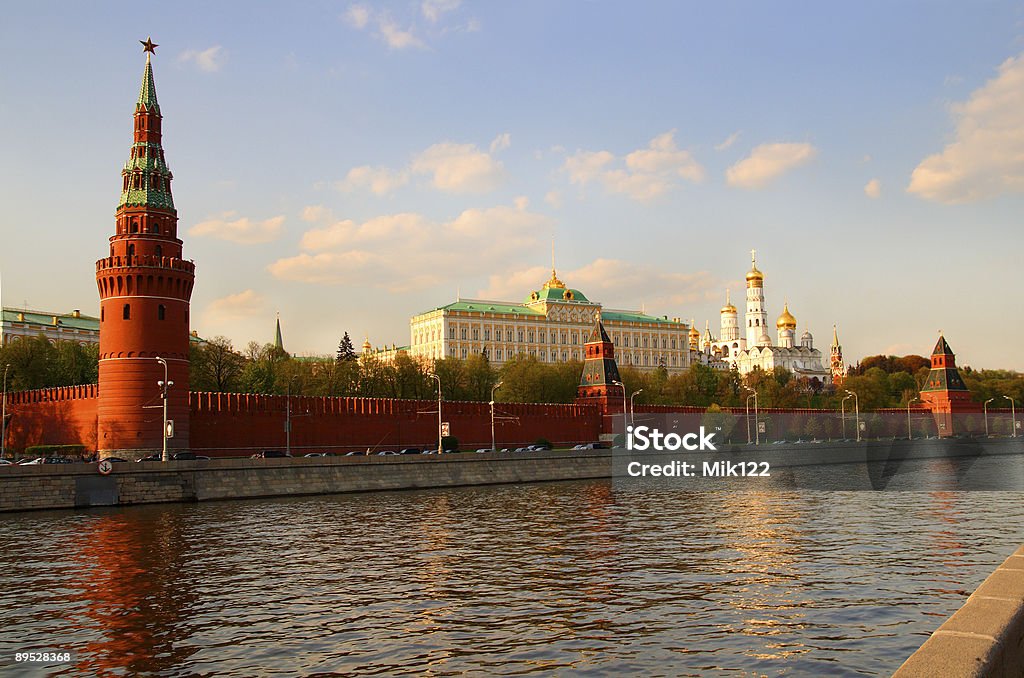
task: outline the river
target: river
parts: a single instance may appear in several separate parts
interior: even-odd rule
[[[352,675],[498,673],[697,675],[889,675],[1020,542],[1024,503],[1016,492],[849,492],[827,491],[672,492],[613,486],[609,480],[554,483],[0,515],[0,671],[12,675],[191,675],[256,676],[335,673]],[[14,664],[15,651],[68,651],[71,664]]]

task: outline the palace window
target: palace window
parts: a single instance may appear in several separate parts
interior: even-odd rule
[[[130,304],[123,304],[123,320],[130,320],[130,312],[131,314]]]
[[[534,341],[534,332],[532,331],[531,330],[528,334],[528,341],[531,343],[535,342]]]
[[[638,347],[638,338],[637,336],[633,336],[633,347],[636,348]]]
[[[466,340],[467,338],[467,332],[466,328],[461,328],[460,335],[462,340]]]
[[[453,326],[450,329],[450,339],[455,339],[456,337],[456,330]]]
[[[507,341],[512,343],[513,339],[513,331],[508,329],[507,334]]]
[[[472,331],[472,335],[474,340],[478,340],[479,338],[479,329],[474,328]]]
[[[484,332],[484,340],[490,340],[490,336],[491,332],[490,329],[485,329]]]
[[[524,334],[522,330],[518,330],[518,340],[521,344],[522,343],[524,338]]]
[[[155,248],[155,255],[158,259],[162,257],[162,245],[158,244],[157,244]]]

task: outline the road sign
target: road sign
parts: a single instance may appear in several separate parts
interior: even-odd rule
[[[106,459],[102,459],[98,464],[98,472],[103,475],[107,475],[111,473],[113,469],[113,463]]]
[[[446,437],[450,436],[450,422],[442,422],[441,427],[441,431],[442,437]]]
[[[859,424],[859,429],[862,433],[866,431],[866,422],[864,421],[860,421]]]
[[[174,437],[174,420],[167,420],[166,425],[165,437],[169,439]]]
[[[766,422],[762,421],[759,421],[757,427],[758,433],[762,434],[766,433]]]

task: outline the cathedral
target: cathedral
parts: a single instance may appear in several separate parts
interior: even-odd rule
[[[790,311],[787,302],[775,323],[775,339],[771,337],[764,290],[764,274],[757,268],[755,251],[751,251],[752,265],[745,278],[746,291],[744,323],[740,324],[738,309],[731,302],[728,291],[725,304],[720,311],[719,338],[714,337],[707,322],[703,337],[693,328],[689,335],[691,346],[703,354],[700,362],[719,369],[735,369],[743,376],[758,368],[769,373],[777,367],[785,368],[797,377],[822,386],[841,380],[845,373],[837,333],[834,329],[829,368],[824,366],[822,352],[814,346],[813,336],[807,328],[797,337],[797,320]]]

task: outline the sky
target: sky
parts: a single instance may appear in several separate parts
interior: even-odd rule
[[[93,263],[106,253],[132,133],[132,115],[145,62],[139,39],[159,43],[153,64],[184,254],[198,266],[191,319],[200,336],[226,335],[237,345],[271,341],[279,311],[287,350],[297,354],[332,354],[344,332],[377,345],[409,343],[409,316],[463,298],[521,301],[550,276],[552,238],[559,278],[605,306],[710,322],[715,334],[727,287],[739,307],[751,249],[756,249],[771,319],[785,303],[825,351],[836,323],[848,363],[873,354],[929,353],[941,328],[963,366],[1024,370],[1020,261],[1024,245],[1024,4],[1007,2],[604,2],[419,0],[415,2],[9,3],[0,36],[0,272],[4,305],[99,314]]]

